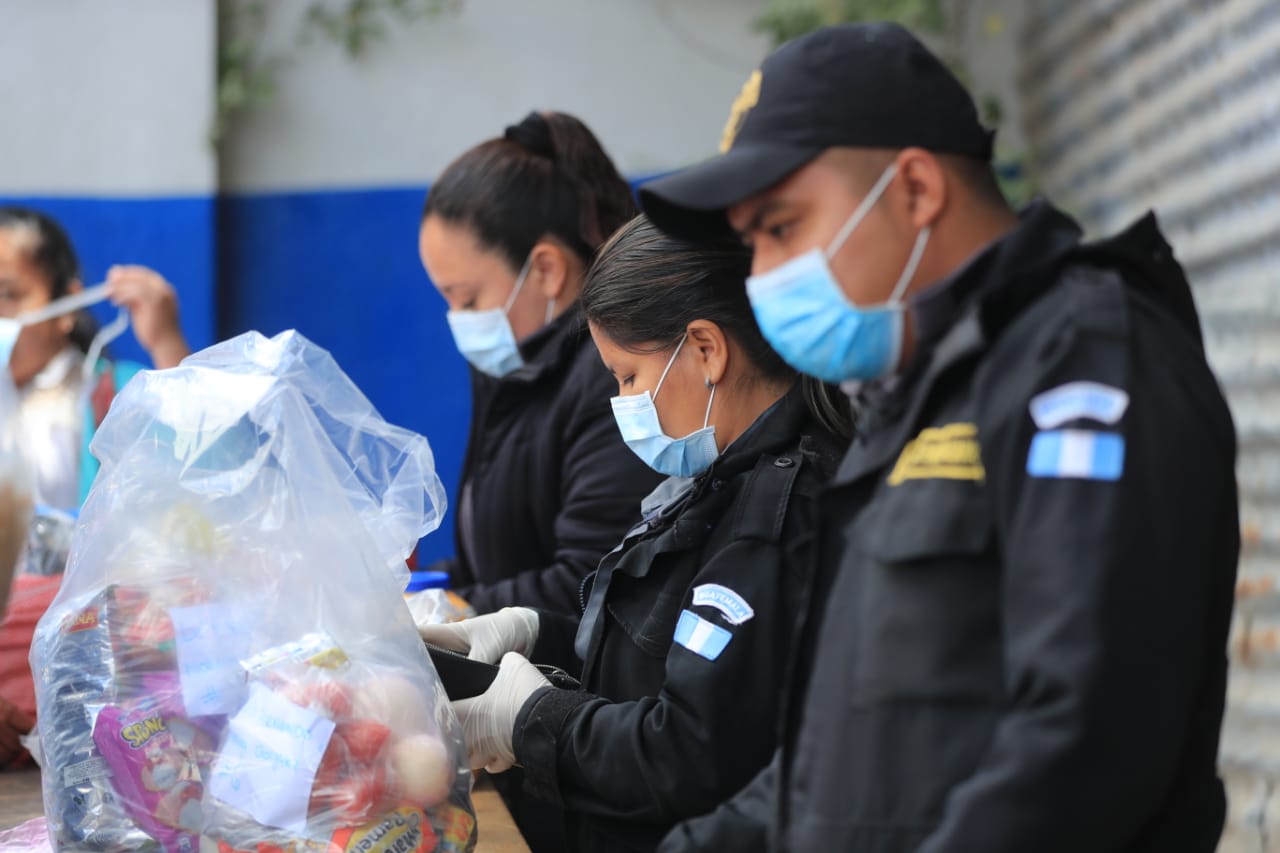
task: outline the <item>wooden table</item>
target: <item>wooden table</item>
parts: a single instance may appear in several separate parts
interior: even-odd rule
[[[475,853],[528,853],[528,849],[497,792],[486,780],[479,784],[473,795],[480,831],[480,839]],[[0,773],[0,829],[10,828],[42,814],[43,808],[39,772],[34,770],[7,773]]]

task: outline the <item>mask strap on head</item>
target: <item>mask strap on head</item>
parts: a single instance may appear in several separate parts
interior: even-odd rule
[[[906,288],[914,276],[922,257],[925,248],[931,233],[931,226],[927,225],[922,228],[917,237],[906,265],[903,270],[901,275],[893,290],[888,304],[898,304]]]
[[[532,253],[526,260],[519,273],[514,287],[503,308],[504,313],[509,313],[511,307],[518,296],[527,278],[527,275],[530,269],[532,260]]]
[[[826,250],[826,255],[829,259],[838,251],[856,227],[869,212],[886,189],[896,173],[896,161],[888,166],[833,239]]]
[[[688,336],[687,331],[675,349],[665,368],[653,393],[651,399],[655,400],[665,380]]]
[[[98,361],[105,347],[125,332],[129,326],[129,315],[126,309],[121,309],[115,320],[99,329],[92,340],[88,349],[81,367],[83,380],[85,388],[91,390],[93,379]]]
[[[709,424],[709,417],[712,407],[717,386],[714,384],[709,384],[710,390],[710,395],[706,411],[704,415],[704,424],[703,429],[706,429]]]

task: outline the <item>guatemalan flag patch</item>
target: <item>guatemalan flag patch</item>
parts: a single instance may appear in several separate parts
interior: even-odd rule
[[[1105,481],[1119,480],[1124,469],[1125,439],[1120,433],[1069,429],[1039,432],[1033,437],[1027,461],[1027,471],[1032,477]]]
[[[686,609],[682,611],[676,629],[674,639],[676,643],[709,660],[716,660],[733,637],[731,632]]]

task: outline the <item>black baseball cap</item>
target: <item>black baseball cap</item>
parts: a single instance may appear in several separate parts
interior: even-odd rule
[[[782,44],[750,77],[733,104],[717,157],[646,184],[639,189],[640,207],[661,230],[689,239],[723,236],[728,231],[725,209],[776,184],[830,147],[891,148],[919,147],[939,153],[952,153],[990,161],[994,134],[981,125],[972,97],[946,66],[906,29],[896,24],[879,22],[829,26]]]

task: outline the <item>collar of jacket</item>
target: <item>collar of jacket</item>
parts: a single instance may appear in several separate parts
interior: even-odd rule
[[[713,526],[712,518],[724,511],[725,501],[730,500],[730,491],[714,485],[747,473],[759,463],[762,455],[785,450],[796,445],[808,419],[808,412],[800,382],[796,381],[782,397],[762,413],[751,426],[728,447],[708,470],[694,480],[693,486],[629,532],[620,544],[601,560],[599,567],[590,575],[591,589],[584,599],[583,613],[575,640],[575,652],[585,663],[585,673],[594,663],[588,659],[600,625],[600,616],[615,569],[633,577],[646,577],[657,555],[690,549],[705,541]],[[717,500],[700,501],[710,491]]]
[[[795,444],[810,413],[804,399],[801,382],[796,380],[782,396],[757,417],[753,423],[724,450],[703,476],[703,480],[723,479],[732,477],[755,466],[761,455],[785,449]]]
[[[571,363],[578,350],[582,339],[588,332],[580,303],[575,301],[572,305],[546,325],[518,345],[525,364],[500,380],[527,385],[537,383],[547,376],[558,372]]]
[[[990,244],[959,269],[917,297],[912,304],[918,337],[917,349],[907,367],[889,382],[867,384],[858,394],[861,411],[857,441],[866,445],[863,452],[847,457],[834,482],[847,484],[882,466],[899,451],[907,436],[899,434],[915,421],[915,412],[928,400],[934,383],[952,366],[984,350],[990,342],[990,306],[1022,303],[1022,295],[1040,294],[1080,244],[1081,232],[1078,224],[1049,204],[1040,200],[1023,209],[1017,226]]]
[[[1080,244],[1081,230],[1077,223],[1045,201],[1039,200],[1020,211],[1018,225],[985,247],[954,272],[919,295],[912,303],[912,316],[919,345],[925,347],[938,341],[960,318],[974,297],[980,300],[1016,285],[1030,274],[1059,265],[1064,257]]]
[[[622,549],[629,540],[645,536],[652,531],[665,526],[684,512],[690,503],[698,500],[708,489],[719,490],[715,484],[739,476],[755,466],[762,455],[784,450],[796,444],[808,417],[808,409],[798,380],[785,394],[759,415],[746,431],[725,449],[708,470],[692,479],[673,478],[663,481],[646,500],[653,498],[653,507],[644,520],[630,531],[616,551]],[[663,491],[671,493],[663,499],[659,496]]]

